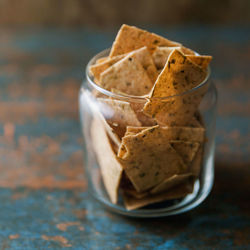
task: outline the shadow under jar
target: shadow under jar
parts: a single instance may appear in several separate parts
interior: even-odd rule
[[[108,55],[109,50],[105,50],[91,59],[86,69],[86,78],[81,87],[79,97],[79,103],[81,123],[84,139],[83,149],[84,153],[84,165],[88,182],[88,190],[95,198],[111,210],[120,214],[136,217],[157,217],[174,215],[188,211],[197,206],[207,197],[211,190],[213,184],[214,174],[215,127],[216,115],[217,93],[213,82],[209,79],[210,73],[209,69],[205,80],[198,86],[180,95],[161,98],[154,101],[167,105],[173,113],[187,122],[179,127],[170,111],[168,115],[169,125],[161,124],[143,113],[143,108],[148,99],[144,97],[126,95],[121,93],[114,93],[106,90],[97,85],[89,72],[89,68],[98,59]],[[181,160],[184,167],[173,167],[172,162],[178,161],[171,153],[172,148]],[[165,153],[171,150],[170,155]],[[150,136],[145,140],[145,135]]]

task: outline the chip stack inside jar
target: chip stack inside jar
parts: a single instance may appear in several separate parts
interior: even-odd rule
[[[96,63],[90,67],[90,71],[96,84],[103,88],[116,94],[128,97],[126,100],[94,93],[97,106],[91,128],[92,145],[99,163],[104,184],[111,201],[117,204],[119,188],[121,189],[125,206],[128,210],[135,209],[157,202],[181,198],[193,192],[194,181],[198,178],[203,158],[203,151],[205,139],[205,130],[198,108],[201,101],[207,90],[207,85],[200,85],[207,78],[207,69],[212,57],[198,55],[193,51],[176,42],[171,41],[152,33],[124,24],[119,31],[111,49],[110,56],[98,59]],[[142,98],[137,99],[130,96],[138,96]]]

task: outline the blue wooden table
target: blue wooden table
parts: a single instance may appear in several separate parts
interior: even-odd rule
[[[59,249],[63,247],[72,249],[250,249],[250,73],[249,69],[250,49],[250,31],[248,27],[222,28],[188,27],[167,29],[151,28],[154,32],[162,34],[171,39],[180,41],[201,53],[213,55],[212,76],[218,88],[219,96],[215,182],[213,190],[207,200],[199,207],[183,215],[168,218],[154,219],[132,219],[110,213],[88,195],[84,171],[81,147],[82,143],[78,114],[78,92],[84,76],[84,68],[89,59],[96,53],[110,46],[114,38],[115,33],[104,32],[84,29],[78,30],[49,29],[1,30],[0,37],[0,249]]]

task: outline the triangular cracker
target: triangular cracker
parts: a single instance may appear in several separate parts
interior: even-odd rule
[[[154,87],[150,98],[157,97],[167,97],[176,95],[184,93],[184,92],[193,88],[200,84],[207,76],[207,72],[200,67],[195,64],[191,61],[180,51],[175,49],[170,55],[167,63],[157,80]]]
[[[100,74],[100,78],[99,85],[107,90],[116,89],[130,95],[134,95],[141,96],[149,93],[153,85],[153,84],[140,62],[137,58],[133,58],[128,55],[127,56],[110,67]]]
[[[125,153],[123,150],[121,162],[128,177],[133,184],[136,190],[139,192],[145,191],[153,187],[162,181],[166,178],[171,176],[175,174],[184,173],[187,171],[187,166],[183,162],[181,158],[178,154],[165,139],[164,135],[162,130],[158,130],[157,133],[154,133],[155,127],[148,129],[144,130],[140,133],[123,137],[121,147],[125,147]],[[118,151],[118,156],[122,155]]]
[[[112,46],[111,52],[110,53],[110,57],[123,54],[140,48],[146,46],[150,52],[151,54],[155,50],[157,46],[166,46],[171,47],[176,46],[180,46],[180,44],[169,40],[153,33],[151,33],[133,26],[125,25],[125,24],[121,26],[121,27]]]
[[[119,58],[121,59],[129,55],[130,58],[134,58],[139,61],[147,73],[152,82],[153,83],[154,83],[158,75],[158,73],[152,57],[148,50],[147,49],[145,46],[141,48],[133,51],[129,53],[113,57],[110,58],[110,60],[114,59],[115,58]],[[108,65],[111,66],[112,64]]]
[[[144,112],[157,120],[160,125],[180,126],[187,125],[188,121],[192,118],[201,100],[207,89],[206,85],[201,87],[197,90],[180,96],[175,96],[181,94],[199,85],[205,78],[207,74],[202,68],[192,62],[183,54],[179,50],[174,50],[170,55],[166,64],[163,70],[159,76],[154,86],[148,101],[145,105]],[[161,98],[174,96],[176,97],[165,99],[159,99]]]
[[[111,200],[111,202],[116,204],[118,199],[118,190],[122,174],[123,169],[114,152],[108,138],[102,123],[99,119],[94,119],[91,126],[91,131],[92,145],[97,157],[103,179],[104,184],[108,194]]]
[[[166,192],[161,193],[152,195],[149,195],[140,199],[131,196],[126,194],[126,193],[123,194],[124,202],[125,206],[127,210],[132,210],[140,208],[145,206],[151,204],[168,200],[176,199],[184,197],[189,194],[193,192],[193,183],[187,182],[186,183],[179,185],[176,187]]]

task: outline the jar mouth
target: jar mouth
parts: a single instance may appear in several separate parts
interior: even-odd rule
[[[96,61],[98,59],[102,57],[108,56],[110,51],[110,48],[102,51],[97,54],[93,57],[91,59],[88,63],[86,67],[86,74],[87,82],[98,91],[103,94],[107,96],[111,97],[115,99],[132,100],[135,102],[144,102],[149,99],[149,96],[149,94],[142,96],[129,95],[125,94],[117,93],[112,92],[103,88],[96,83],[95,82],[93,77],[90,73],[90,68]],[[163,101],[166,100],[176,97],[178,97],[186,95],[196,91],[209,84],[208,78],[209,79],[211,73],[210,66],[208,66],[206,78],[198,85],[193,88],[186,91],[182,93],[174,95],[163,97],[154,97],[150,98],[152,100],[159,100]],[[199,55],[198,53],[195,54]]]

